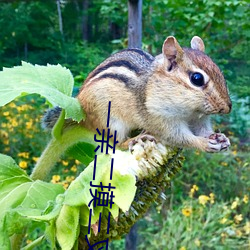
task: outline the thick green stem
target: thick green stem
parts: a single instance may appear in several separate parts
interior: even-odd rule
[[[79,142],[84,142],[88,143],[95,144],[94,137],[94,133],[79,125],[75,125],[63,130],[62,136],[57,136],[57,138],[53,137],[45,149],[38,161],[32,172],[31,177],[34,180],[40,179],[41,180],[46,180],[48,177],[51,171],[58,161],[63,153],[70,147]],[[20,249],[21,245],[23,239],[25,234],[26,227],[23,234],[17,234],[11,237],[11,248],[14,250]]]
[[[75,144],[79,142],[84,142],[88,143],[95,144],[94,139],[94,133],[91,131],[79,125],[78,125],[70,127],[64,130],[63,133],[60,138],[52,138],[51,140],[42,154],[37,163],[30,177],[34,180],[40,179],[41,180],[46,180],[46,179],[49,175],[49,174],[63,153],[70,147]]]

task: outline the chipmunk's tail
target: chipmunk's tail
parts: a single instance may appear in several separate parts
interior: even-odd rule
[[[44,115],[41,120],[42,128],[46,130],[52,130],[52,129],[56,123],[61,113],[62,109],[60,107],[56,106],[56,107],[49,109],[46,111],[45,111]]]

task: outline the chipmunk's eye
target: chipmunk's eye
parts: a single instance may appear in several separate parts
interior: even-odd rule
[[[196,86],[200,87],[204,85],[204,78],[202,74],[198,72],[194,72],[196,73],[191,73],[190,75],[190,79],[192,83]]]

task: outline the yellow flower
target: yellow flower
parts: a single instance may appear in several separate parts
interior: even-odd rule
[[[17,106],[17,110],[20,112],[21,111],[23,111],[23,107],[21,106]]]
[[[29,138],[33,138],[33,135],[31,134],[27,134],[25,135]]]
[[[12,108],[16,108],[16,104],[12,102],[13,103],[11,103],[8,105]]]
[[[237,196],[235,200],[232,204],[231,207],[231,209],[235,209],[239,204],[239,199]]]
[[[242,232],[241,230],[236,230],[236,236],[241,237],[243,233]]]
[[[212,204],[216,201],[213,200],[215,200],[215,196],[214,193],[210,193],[209,195],[210,199],[210,203]]]
[[[237,201],[234,201],[231,206],[231,209],[235,209],[238,205]]]
[[[26,123],[26,127],[27,129],[31,129],[33,125],[33,121],[31,120],[27,122]]]
[[[14,118],[11,122],[12,127],[17,127],[18,125],[18,123],[17,122]]]
[[[79,165],[80,164],[82,163],[78,160],[75,160],[75,164]]]
[[[4,111],[6,112],[3,112],[4,117],[5,116],[9,116],[9,112],[8,111]]]
[[[246,205],[249,201],[249,199],[248,195],[244,195],[243,200],[243,201]]]
[[[4,138],[3,140],[3,144],[8,145],[9,145],[9,139],[8,138]]]
[[[17,154],[19,155],[17,156],[25,158],[29,158],[29,152],[21,152]]]
[[[197,237],[197,240],[196,238],[194,242],[197,247],[200,247],[201,245],[201,243],[199,239]]]
[[[221,162],[221,165],[226,167],[227,165],[228,167],[228,163],[226,162]]]
[[[244,230],[246,234],[250,234],[250,222],[248,221],[247,221],[244,227]]]
[[[182,246],[179,250],[186,250],[186,247]]]
[[[5,147],[4,150],[4,152],[9,152],[10,151],[10,147]]]
[[[184,208],[182,210],[182,214],[187,217],[189,217],[192,213],[192,209],[189,207]]]
[[[3,130],[0,130],[0,133],[1,137],[8,138],[8,136],[9,136],[7,132]]]
[[[66,161],[62,160],[62,164],[65,166],[68,166],[69,163]]]
[[[224,217],[225,218],[223,218],[220,220],[220,224],[225,224],[228,220],[228,219]]]
[[[51,182],[54,183],[58,183],[59,182],[61,177],[59,176],[61,175],[53,175],[52,178]]]
[[[19,161],[19,165],[22,169],[26,169],[28,167],[28,163],[25,161],[21,161],[20,163]]]
[[[71,182],[76,178],[73,176],[67,176],[66,179],[67,182]]]
[[[199,190],[199,187],[197,185],[193,185],[189,193],[189,196],[192,198],[195,192]]]
[[[236,157],[235,160],[239,163],[243,162],[242,161],[239,157]]]
[[[39,157],[32,157],[33,161],[36,162],[38,161]]]
[[[204,195],[200,195],[198,198],[200,204],[202,204],[204,206],[210,199],[208,196]]]
[[[235,223],[238,224],[243,220],[243,218],[242,214],[238,214],[240,215],[235,215],[234,218]]]
[[[24,104],[25,105],[17,106],[17,109],[19,112],[24,111],[29,109],[33,109],[30,105]]]
[[[227,236],[227,233],[223,233],[225,232],[221,233],[221,237],[224,238],[228,237]]]
[[[237,150],[233,150],[235,151],[232,151],[232,153],[234,156],[237,155]]]
[[[76,165],[74,165],[71,167],[71,171],[76,172],[77,172],[77,168]]]

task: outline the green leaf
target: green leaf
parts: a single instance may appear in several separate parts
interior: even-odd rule
[[[32,182],[27,182],[29,183],[24,183],[20,185],[15,188],[4,197],[2,198],[0,202],[1,204],[0,217],[0,221],[3,220],[4,216],[6,213],[6,211],[11,210],[9,209],[15,208],[21,204],[25,197],[28,191],[32,184]]]
[[[73,247],[78,236],[79,232],[79,216],[80,212],[79,207],[74,207],[66,205],[64,205],[61,211],[59,216],[56,221],[56,237],[62,249],[67,250],[71,250]]]
[[[24,215],[29,217],[30,219],[38,221],[44,221],[49,222],[55,220],[59,214],[63,205],[61,204],[55,203],[53,207],[52,211],[51,211],[47,213],[46,212],[46,208],[42,215],[29,215],[21,210],[18,209],[19,213],[24,216]]]
[[[9,250],[11,249],[10,245],[10,241],[8,237],[8,234],[4,231],[3,230],[1,227],[1,224],[0,227],[0,249],[5,250]]]
[[[89,222],[89,207],[86,205],[84,205],[80,207],[80,216],[79,221],[80,219],[80,225],[86,227],[87,227]]]
[[[92,161],[93,161],[95,154],[94,149],[95,151],[95,146],[91,144],[83,142],[79,142],[68,149],[66,153],[73,158],[78,160],[84,164],[87,165]]]
[[[99,185],[101,181],[105,179],[105,175],[109,175],[110,166],[110,162],[111,158],[110,155],[99,155],[97,161],[97,166],[95,178],[95,181],[92,181],[93,180],[93,176],[94,162],[91,162],[87,168],[72,182],[67,190],[66,189],[65,195],[65,199],[64,204],[70,205],[71,206],[75,206],[88,205],[89,203],[93,198],[90,193],[89,189],[91,188],[93,193],[95,188],[91,187],[90,186],[90,180],[94,185]],[[93,208],[92,204],[90,208]]]
[[[27,182],[31,182],[30,178],[29,178],[25,176],[18,176],[16,177],[8,178],[8,179],[0,181],[0,200],[5,197],[9,193],[18,186],[22,184],[23,183]]]
[[[45,66],[33,65],[22,61],[22,66],[17,66],[13,68],[4,68],[2,72],[0,72],[0,107],[8,103],[13,100],[18,96],[36,93],[44,97],[54,106],[59,106],[65,110],[66,114],[66,118],[71,118],[74,120],[79,121],[83,119],[84,117],[83,111],[80,104],[76,98],[71,97],[73,89],[74,80],[70,71],[64,67],[60,65],[49,65]]]
[[[45,216],[41,219],[41,215],[44,209],[46,210],[46,207],[50,200],[53,200],[57,194],[64,191],[63,188],[58,185],[54,185],[50,183],[44,183],[40,181],[36,181],[22,184],[15,189],[7,196],[1,201],[5,204],[2,208],[0,215],[0,231],[5,233],[5,237],[9,237],[15,233],[21,233],[24,227],[30,224],[32,220],[40,220],[43,224],[45,219],[46,221],[55,220],[59,213],[61,209],[61,205],[57,204],[55,208],[49,215]]]
[[[58,194],[60,194],[64,192],[64,188],[60,185],[56,184],[43,182],[39,180],[38,180],[34,182],[33,182],[28,191],[26,196],[20,205],[20,207],[26,209],[27,213],[29,209],[36,209],[42,212],[47,206],[48,201],[52,200],[52,202],[56,198]]]
[[[85,205],[80,207],[80,225],[86,227],[88,226],[89,222],[89,212],[90,210],[88,206]],[[103,207],[101,206],[97,206],[93,208],[91,218],[91,225],[95,224],[99,219],[99,214],[103,212]]]
[[[12,235],[15,232],[20,232],[24,225],[28,223],[28,221],[19,216],[18,217],[16,213],[11,213],[12,209],[16,207],[21,203],[25,196],[29,188],[32,183],[28,182],[29,183],[24,183],[14,189],[8,194],[3,198],[1,199],[0,204],[1,202],[0,219],[0,239],[1,245],[2,243],[1,249],[6,249],[5,247],[9,245],[9,239],[8,237]],[[5,238],[3,242],[1,238]],[[14,232],[13,231],[13,226],[14,228]]]
[[[115,194],[114,200],[115,204],[124,212],[128,211],[131,204],[134,198],[136,190],[136,180],[134,176],[130,174],[121,175],[121,174],[118,170],[114,170],[112,180],[109,180],[109,176],[104,181],[103,179],[103,184],[106,185],[110,184],[116,188],[113,190],[114,196]]]
[[[114,205],[113,203],[112,208],[108,207],[107,208],[111,213],[114,219],[117,219],[119,214],[119,205],[118,207],[115,203]]]
[[[6,236],[7,238],[12,235],[17,234],[22,234],[23,232],[23,228],[25,228],[28,224],[29,226],[31,222],[27,217],[23,217],[14,209],[13,209],[6,211],[6,213],[4,218],[4,222],[2,225],[3,230],[6,234]]]
[[[93,176],[94,162],[90,163],[88,167],[72,182],[68,189],[65,193],[65,197],[64,204],[72,206],[81,206],[80,221],[81,226],[87,226],[89,214],[89,209],[92,208],[94,217],[91,220],[91,224],[94,224],[98,218],[99,214],[100,211],[93,207],[93,197],[90,192],[91,189],[93,194],[95,194],[95,190],[101,191],[100,189],[89,185],[91,181],[93,185],[100,185],[101,181],[103,185],[108,186],[110,182],[116,189],[112,189],[114,197],[114,203],[111,209],[109,207],[109,210],[114,218],[118,218],[119,208],[123,210],[124,212],[129,210],[129,208],[134,198],[136,190],[136,185],[135,187],[136,180],[134,175],[130,174],[122,174],[118,169],[114,169],[112,181],[110,179],[111,159],[111,155],[98,155],[96,165],[96,169],[95,180],[93,180]],[[120,159],[126,162],[126,155],[131,154],[127,152],[123,152],[119,154],[122,158]]]
[[[31,180],[24,171],[20,169],[11,157],[4,155],[0,155],[0,202],[1,206],[0,215],[0,235],[1,249],[5,249],[9,244],[9,237],[15,233],[21,233],[23,228],[28,225],[31,221],[37,219],[31,217],[40,216],[45,212],[50,214],[46,219],[55,219],[59,214],[62,204],[63,199],[56,199],[59,194],[64,193],[64,188],[60,185],[50,183],[46,183],[39,180],[35,181],[31,181]]]
[[[3,180],[5,180],[9,178],[20,176],[25,176],[28,178],[27,174],[21,169],[11,157],[6,155],[0,154],[0,181]],[[1,188],[0,190],[2,191]]]
[[[43,234],[42,236],[41,236],[35,240],[31,242],[31,243],[26,246],[20,249],[23,250],[30,250],[35,249],[35,247],[39,246],[43,242],[45,237],[44,236]]]
[[[51,249],[56,249],[55,244],[56,246],[56,230],[55,221],[51,221],[46,227],[45,234],[46,239],[50,242],[51,246]]]

